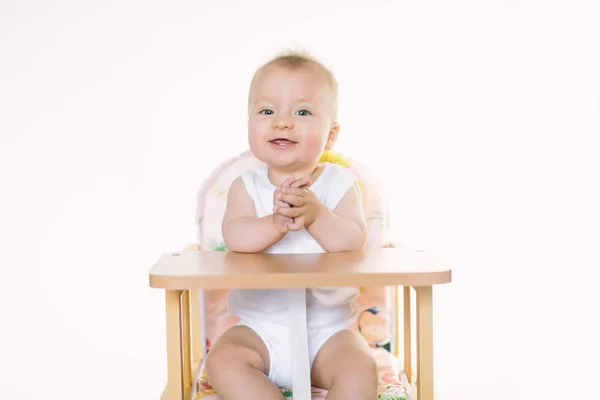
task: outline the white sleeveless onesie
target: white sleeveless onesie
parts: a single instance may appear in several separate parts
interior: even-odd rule
[[[229,311],[240,318],[240,323],[253,329],[264,341],[269,351],[271,362],[268,376],[280,387],[294,387],[294,399],[303,400],[306,395],[310,396],[310,368],[319,349],[335,333],[350,326],[356,317],[356,298],[360,292],[357,288],[343,287],[337,288],[246,290],[231,290],[229,298]],[[325,163],[323,170],[310,189],[327,208],[333,211],[337,206],[344,195],[350,190],[358,190],[356,176],[346,168],[335,164]],[[254,202],[257,218],[273,214],[273,195],[276,188],[269,180],[267,166],[263,166],[244,172],[241,176],[247,192]],[[298,231],[288,232],[284,238],[266,250],[267,253],[322,253],[326,252],[304,228]],[[308,357],[304,358],[299,352],[307,353]]]

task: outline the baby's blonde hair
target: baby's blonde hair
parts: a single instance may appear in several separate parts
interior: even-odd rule
[[[279,65],[292,70],[296,70],[309,65],[315,66],[323,72],[324,76],[332,91],[332,113],[334,121],[337,121],[338,105],[338,83],[333,73],[319,61],[307,52],[305,51],[297,51],[289,50],[289,51],[281,53],[270,60],[256,70],[250,86],[251,88],[259,72],[266,67],[272,65]]]

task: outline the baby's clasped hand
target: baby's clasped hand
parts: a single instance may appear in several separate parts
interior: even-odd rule
[[[296,179],[293,175],[287,179],[279,186],[275,189],[273,197],[274,209],[278,207],[281,208],[290,208],[290,204],[280,199],[283,190],[291,188],[304,188],[310,186],[311,182],[308,178]],[[273,221],[276,228],[279,232],[286,233],[290,230],[292,230],[287,227],[295,222],[292,217],[288,217],[274,211]]]
[[[297,231],[303,228],[308,228],[317,218],[324,206],[310,189],[305,186],[299,187],[289,186],[291,187],[283,187],[277,195],[277,200],[282,201],[290,205],[289,207],[284,207],[277,205],[274,208],[274,214],[293,219],[293,221],[284,223],[289,231]]]

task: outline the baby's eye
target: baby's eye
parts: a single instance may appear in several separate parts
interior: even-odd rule
[[[260,111],[259,114],[270,115],[274,114],[273,113],[273,111],[269,109],[264,109]]]
[[[302,109],[297,112],[297,114],[301,116],[305,116],[310,115],[310,112],[308,110]]]

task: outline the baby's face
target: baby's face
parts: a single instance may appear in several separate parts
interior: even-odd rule
[[[276,65],[271,65],[259,72],[251,88],[249,107],[249,145],[254,155],[269,166],[280,170],[293,172],[316,163],[325,148],[329,149],[334,144],[338,128],[332,117],[333,93],[323,73],[313,66],[307,66],[294,70]]]

